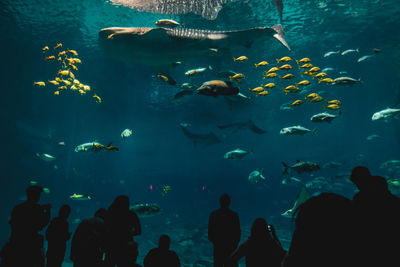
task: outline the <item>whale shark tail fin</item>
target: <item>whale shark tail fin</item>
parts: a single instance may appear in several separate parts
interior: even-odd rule
[[[281,24],[277,24],[277,25],[272,26],[272,30],[273,28],[276,32],[277,33],[272,36],[275,38],[279,41],[286,47],[290,50],[292,50],[291,49],[287,43],[285,37],[285,33],[283,28]]]

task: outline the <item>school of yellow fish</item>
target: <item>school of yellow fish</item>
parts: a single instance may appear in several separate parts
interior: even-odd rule
[[[304,72],[300,72],[301,76],[309,76],[313,80],[317,79],[319,83],[331,84],[335,81],[331,78],[327,77],[328,76],[325,72],[321,72],[320,68],[311,64],[311,58],[303,58],[295,61],[298,66],[299,70],[304,70]],[[275,60],[277,61],[276,66],[275,66],[264,72],[263,79],[272,80],[279,77],[280,80],[289,81],[296,77],[293,73],[289,73],[278,75],[278,71],[289,71],[294,68],[288,63],[293,61],[291,57],[287,56]],[[338,110],[341,108],[341,101],[337,100],[327,100],[323,102],[324,100],[319,94],[314,92],[304,96],[308,103],[315,103],[320,102],[327,103],[324,106],[325,109]],[[311,85],[311,81],[305,79],[288,85],[282,88],[283,93],[286,95],[290,93],[300,93],[304,87]],[[265,96],[271,93],[265,88],[271,89],[277,86],[274,82],[268,82],[270,83],[262,84],[254,88],[249,88],[249,91],[254,92],[256,96]],[[241,79],[245,78],[245,74],[239,73],[229,77],[230,79],[240,83]],[[288,105],[292,107],[301,105],[305,103],[302,99],[297,99]],[[270,64],[266,61],[262,61],[254,64],[255,68],[264,67]],[[245,56],[240,56],[232,60],[240,62],[248,60],[249,59]]]
[[[73,71],[78,71],[77,64],[82,64],[81,59],[77,58],[78,54],[75,50],[68,49],[61,51],[57,53],[63,47],[62,43],[58,43],[57,45],[53,47],[54,55],[45,56],[45,60],[48,62],[57,62],[60,66],[57,73],[56,77],[52,80],[48,80],[47,83],[43,81],[34,81],[33,86],[44,87],[47,85],[51,85],[55,90],[53,95],[60,95],[60,92],[67,90],[78,91],[81,95],[85,95],[92,90],[90,86],[82,83],[77,79]],[[101,103],[102,99],[96,94],[91,97],[93,97],[97,103]],[[45,46],[42,50],[45,55],[50,50],[48,46]]]

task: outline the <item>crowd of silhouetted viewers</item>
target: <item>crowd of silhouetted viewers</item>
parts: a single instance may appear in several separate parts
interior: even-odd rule
[[[209,215],[208,238],[213,245],[214,267],[231,267],[238,266],[238,262],[243,256],[247,267],[314,267],[333,266],[337,267],[350,266],[400,266],[399,256],[400,220],[400,199],[389,192],[386,179],[379,176],[373,176],[366,167],[359,166],[353,169],[350,179],[358,188],[358,192],[350,199],[338,194],[324,192],[312,197],[298,207],[295,213],[295,226],[290,246],[287,251],[282,247],[273,225],[269,224],[262,218],[255,219],[252,225],[250,236],[240,245],[241,230],[238,213],[230,209],[230,198],[226,193],[220,197],[220,207]],[[129,208],[129,198],[123,195],[116,197],[108,209],[100,208],[92,217],[82,221],[72,235],[69,231],[68,218],[72,208],[64,204],[59,210],[58,216],[50,220],[50,205],[38,205],[43,188],[34,184],[26,190],[27,200],[13,208],[10,221],[11,233],[9,240],[3,247],[0,255],[2,259],[0,267],[60,267],[64,260],[67,244],[71,238],[70,258],[75,267],[126,267],[141,266],[136,263],[138,255],[138,244],[133,237],[141,234],[140,221],[136,213]],[[144,267],[171,267],[180,266],[179,255],[170,249],[170,237],[164,233],[159,239],[158,247],[150,250],[145,257],[143,263]],[[47,252],[43,247],[47,239]],[[47,226],[44,236],[40,233]]]

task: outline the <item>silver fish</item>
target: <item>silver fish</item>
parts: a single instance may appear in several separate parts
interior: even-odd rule
[[[374,55],[366,55],[362,57],[357,60],[357,62],[361,62],[366,60],[372,57],[374,57]]]
[[[336,51],[330,51],[326,53],[322,56],[327,57],[328,57],[332,55],[339,54],[340,52],[340,50]]]
[[[355,49],[350,49],[346,50],[341,53],[342,56],[350,53],[354,53],[357,52],[358,53],[359,52],[359,48]]]
[[[386,122],[388,122],[388,120],[394,118],[398,118],[400,115],[400,109],[387,108],[385,109],[380,111],[373,114],[372,119],[372,121],[376,121],[382,119]]]
[[[310,130],[302,126],[298,125],[296,126],[286,127],[281,129],[280,132],[281,135],[304,135],[310,133],[316,134],[316,129]]]
[[[236,149],[228,152],[224,155],[224,159],[242,159],[247,155],[250,153],[246,151],[238,148]]]

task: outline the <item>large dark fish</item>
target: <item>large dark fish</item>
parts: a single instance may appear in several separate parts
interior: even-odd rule
[[[192,140],[194,145],[201,144],[206,145],[210,145],[214,144],[219,143],[222,141],[215,133],[211,132],[207,134],[200,134],[189,131],[187,128],[189,125],[185,123],[181,123],[180,126],[185,136]]]
[[[263,134],[267,132],[257,126],[250,120],[246,122],[230,123],[232,124],[219,125],[218,128],[222,130],[224,129],[228,129],[232,128],[236,130],[235,131],[243,129],[247,129],[246,128],[252,131],[257,134]]]
[[[154,13],[165,14],[173,14],[178,15],[182,14],[193,13],[201,16],[206,19],[212,20],[216,19],[219,12],[225,3],[238,1],[236,0],[111,0],[111,2],[118,5],[122,5],[127,7],[141,11],[145,11]]]
[[[224,96],[228,96],[237,95],[239,92],[239,88],[233,86],[232,82],[226,81],[216,80],[212,80],[210,81],[205,82],[196,90],[198,94],[199,94],[216,97],[220,95]]]
[[[232,31],[215,31],[183,28],[141,27],[113,27],[100,30],[99,35],[99,43],[102,49],[111,55],[122,60],[136,62],[148,65],[159,66],[166,66],[170,67],[172,62],[181,61],[185,62],[189,59],[203,58],[220,55],[232,47],[239,46],[249,47],[253,42],[260,42],[269,38],[273,37],[280,41],[284,46],[290,49],[285,40],[285,34],[282,26],[279,24],[272,27],[263,27]],[[217,54],[212,50],[217,49]]]
[[[284,166],[283,175],[285,175],[289,174],[289,170],[293,170],[297,172],[299,174],[306,172],[311,172],[315,171],[320,170],[320,168],[318,164],[313,162],[307,161],[301,161],[297,160],[295,164],[291,166],[289,166],[284,162],[282,162],[283,166]]]
[[[273,0],[273,1],[277,8],[279,15],[280,21],[282,24],[282,18],[283,8],[283,4],[282,0]]]

